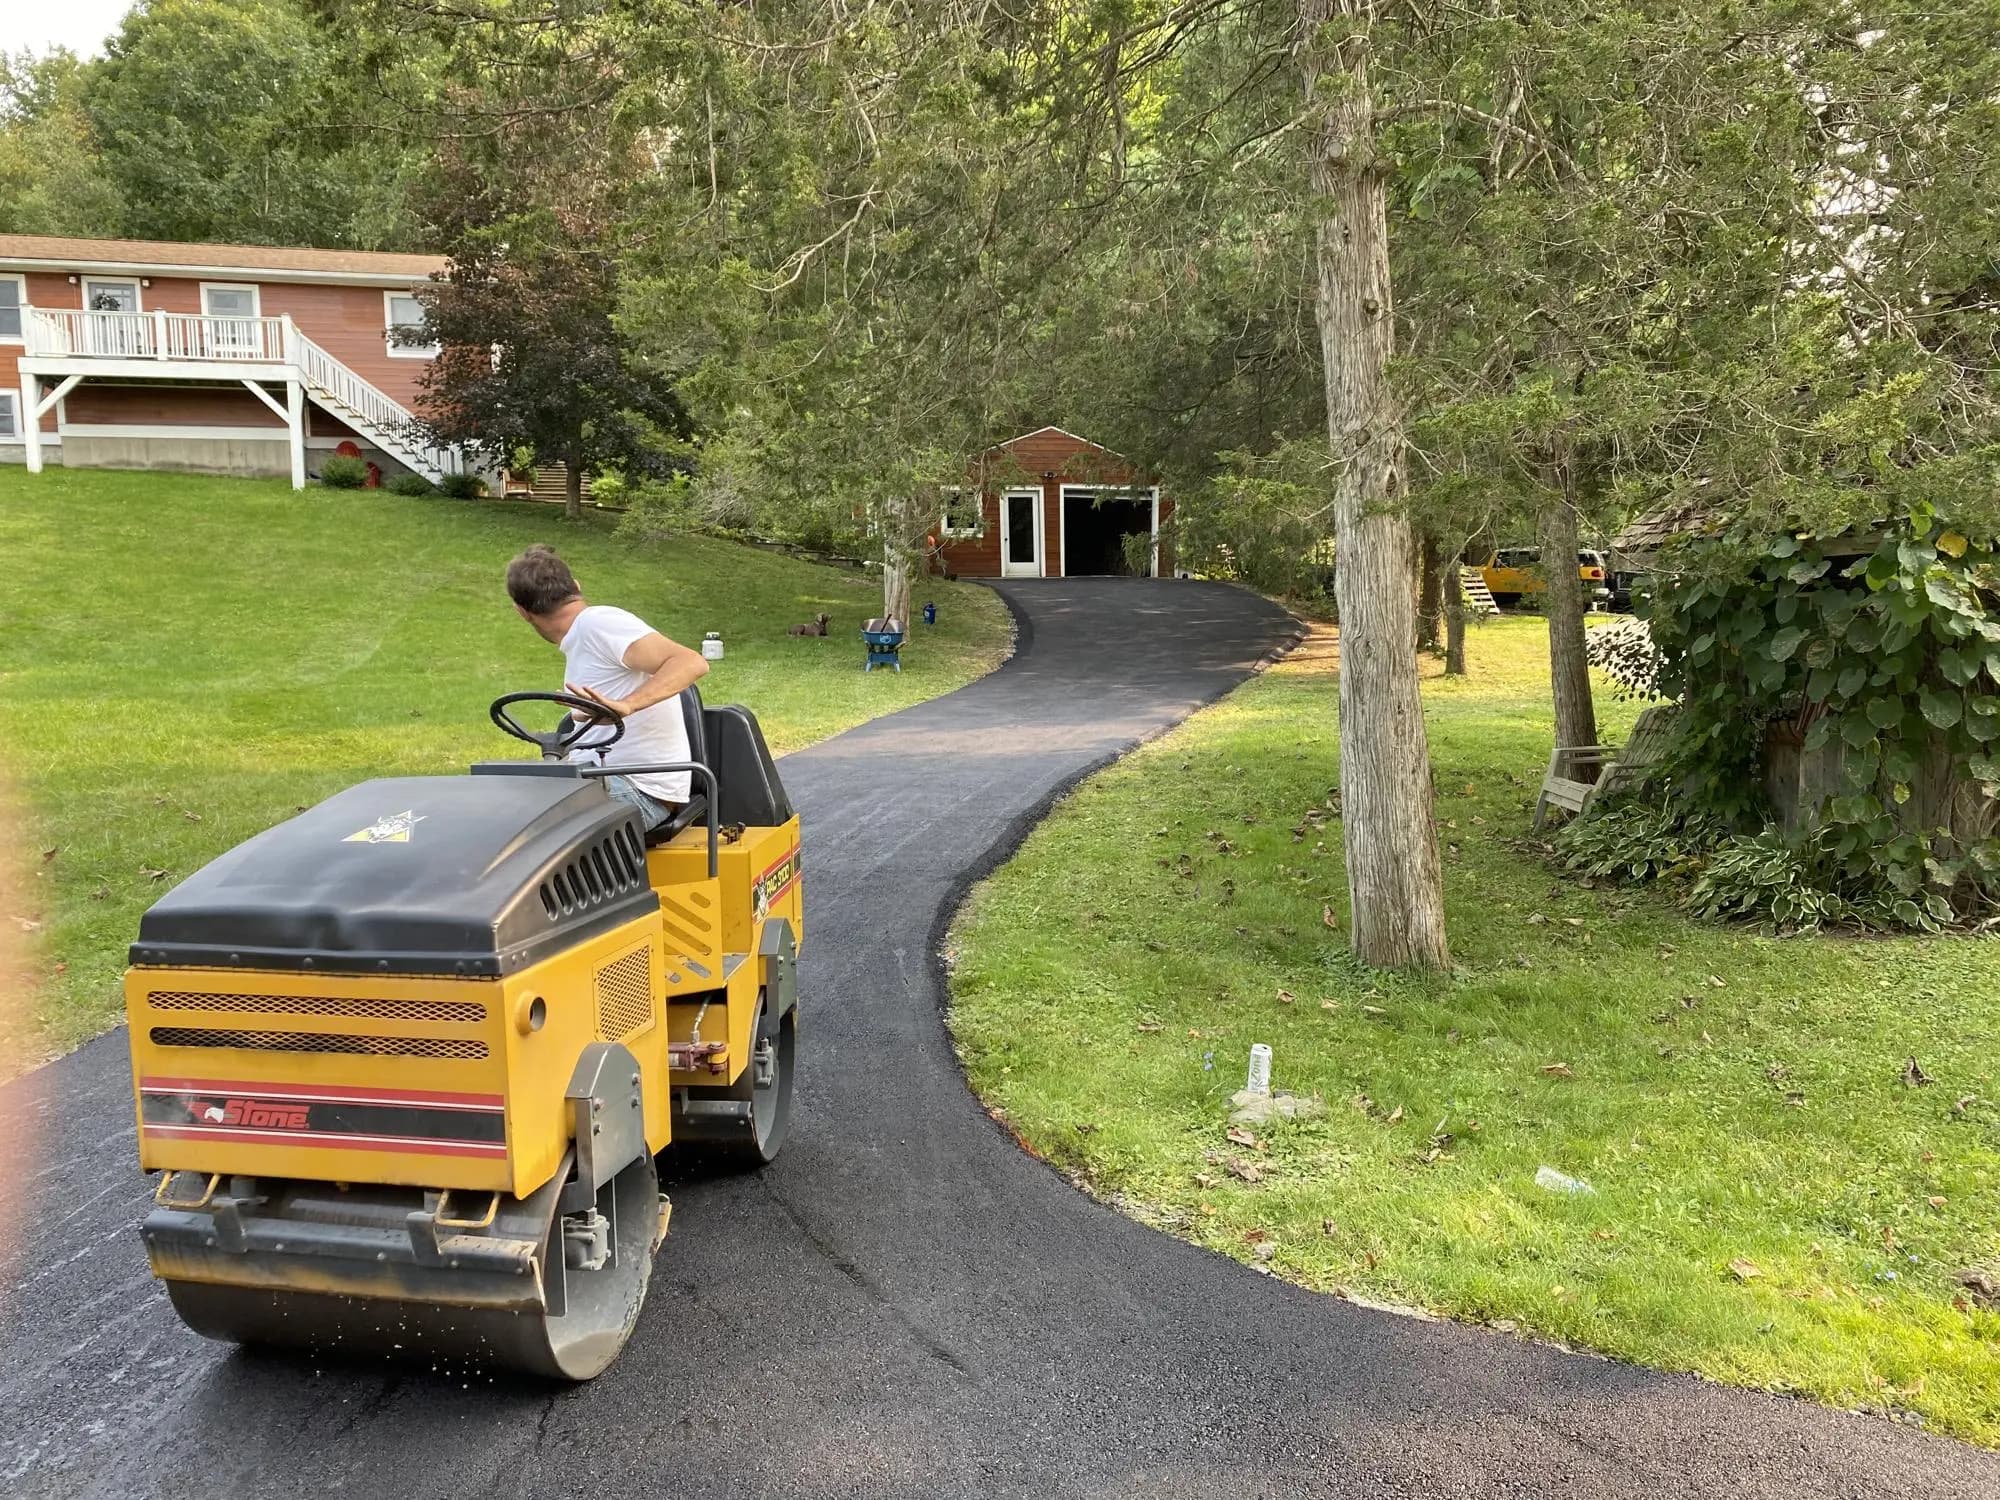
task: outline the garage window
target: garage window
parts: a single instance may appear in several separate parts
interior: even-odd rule
[[[0,391],[0,439],[16,439],[20,437],[21,431],[18,415],[19,393],[14,391]]]
[[[943,491],[943,511],[941,523],[941,535],[948,537],[964,537],[976,535],[980,530],[981,514],[980,494],[953,486]]]

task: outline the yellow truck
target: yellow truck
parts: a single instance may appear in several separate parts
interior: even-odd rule
[[[1546,576],[1541,566],[1539,548],[1509,548],[1497,550],[1481,568],[1482,577],[1497,606],[1507,608],[1517,605],[1525,598],[1541,594],[1546,590]],[[1586,550],[1578,552],[1578,569],[1587,607],[1600,607],[1610,600],[1609,572],[1606,559],[1601,552]]]

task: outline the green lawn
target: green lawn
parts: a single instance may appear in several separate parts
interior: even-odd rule
[[[1664,1367],[1852,1406],[1915,1412],[1937,1429],[2000,1445],[2000,1316],[1960,1294],[1959,1271],[2000,1264],[2000,950],[1993,940],[1785,939],[1689,922],[1662,896],[1559,882],[1526,832],[1550,737],[1543,623],[1524,617],[1474,632],[1471,678],[1426,683],[1456,972],[1435,979],[1371,974],[1355,966],[1323,916],[1346,922],[1338,820],[1315,827],[1337,778],[1336,685],[1323,651],[1280,667],[1084,786],[971,901],[953,933],[953,1026],[973,1083],[1028,1143],[1089,1189],[1146,1221],[1309,1286],[1511,1327]],[[1224,1117],[1254,1041],[1273,1045],[1275,1084],[1325,1101],[1323,1116],[1229,1140]],[[1534,1185],[1543,1164],[1588,1181],[1594,1194],[1565,1197]],[[1186,787],[1217,788],[1210,808],[1184,811]],[[1622,733],[1634,710],[1604,703],[1608,733]],[[1934,1083],[1905,1082],[1911,1056]]]
[[[117,1019],[119,973],[140,912],[174,881],[236,842],[353,781],[379,775],[454,771],[473,759],[526,752],[490,727],[485,706],[503,690],[560,688],[560,657],[516,616],[501,587],[507,559],[536,539],[558,546],[593,599],[626,605],[683,642],[720,630],[727,652],[702,686],[709,700],[751,705],[778,753],[960,685],[992,667],[1006,652],[1011,626],[992,592],[972,585],[926,584],[941,613],[935,631],[918,627],[902,673],[862,673],[858,625],[881,608],[879,578],[695,536],[646,546],[617,541],[602,517],[569,526],[548,509],[454,502],[159,473],[51,470],[39,476],[0,467],[0,766],[27,812],[30,911],[0,915],[37,939],[38,1003],[9,1029],[44,1049],[70,1044]],[[833,618],[828,639],[787,637],[784,627],[823,610]]]

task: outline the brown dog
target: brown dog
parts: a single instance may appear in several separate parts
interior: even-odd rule
[[[792,625],[788,630],[789,635],[797,637],[815,636],[824,637],[828,634],[829,616],[822,612],[811,622]]]

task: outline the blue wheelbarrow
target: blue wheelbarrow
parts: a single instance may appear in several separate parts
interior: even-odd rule
[[[900,652],[906,633],[902,622],[893,618],[877,618],[865,621],[861,634],[867,649],[867,654],[864,672],[872,671],[876,665],[893,666],[900,674]]]

